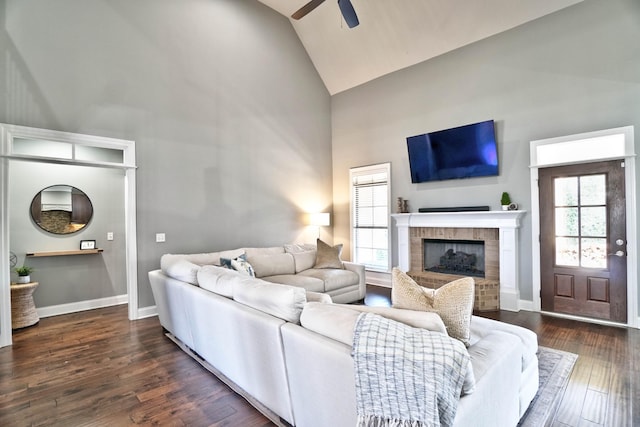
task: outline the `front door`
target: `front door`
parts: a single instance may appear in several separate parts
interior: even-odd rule
[[[626,233],[624,160],[610,161],[539,169],[541,273],[541,305],[543,311],[556,312],[626,323],[627,317]]]

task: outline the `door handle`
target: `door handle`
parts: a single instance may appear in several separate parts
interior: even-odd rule
[[[607,256],[612,256],[623,257],[625,256],[625,252],[621,250],[619,250],[614,253],[607,254]]]

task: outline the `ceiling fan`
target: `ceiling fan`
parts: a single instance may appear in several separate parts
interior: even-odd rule
[[[338,0],[337,2],[343,16],[349,28],[353,28],[359,25],[359,21],[355,11],[352,4],[350,0]],[[297,11],[291,15],[291,18],[298,20],[305,16],[316,8],[326,0],[311,0]]]

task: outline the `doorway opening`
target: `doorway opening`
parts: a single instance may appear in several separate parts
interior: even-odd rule
[[[136,216],[135,145],[133,141],[33,128],[4,124],[0,125],[0,254],[10,254],[10,183],[9,167],[13,162],[40,164],[85,166],[122,171],[124,191],[124,227],[127,300],[130,320],[138,319],[136,233],[135,220]],[[10,258],[3,256],[0,260],[0,347],[11,345],[12,341],[10,290]]]

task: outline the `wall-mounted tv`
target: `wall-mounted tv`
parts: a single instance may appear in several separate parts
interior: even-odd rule
[[[497,146],[495,137],[494,120],[486,121],[409,137],[407,143],[412,183],[486,176],[495,176],[499,174],[498,163]]]

